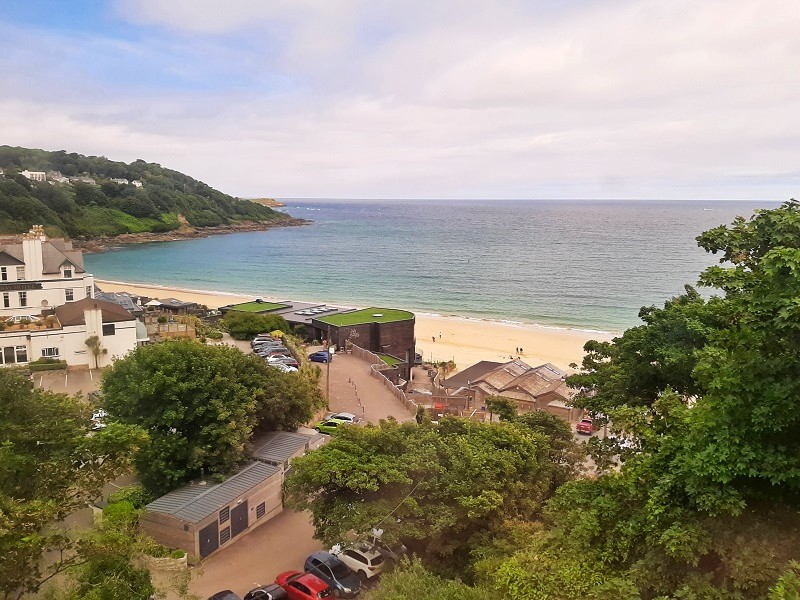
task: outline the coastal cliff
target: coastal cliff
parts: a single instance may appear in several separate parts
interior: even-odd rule
[[[21,234],[35,224],[43,225],[47,234],[54,237],[65,236],[78,241],[88,249],[93,244],[101,248],[110,244],[188,238],[235,231],[261,230],[279,226],[294,226],[306,223],[260,202],[235,198],[185,174],[139,159],[129,164],[101,157],[0,145],[0,234]]]

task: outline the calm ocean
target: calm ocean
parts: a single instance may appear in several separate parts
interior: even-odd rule
[[[348,201],[288,200],[285,212],[315,221],[310,226],[208,237],[204,239],[139,245],[84,257],[88,270],[99,278],[207,290],[243,293],[298,300],[317,300],[356,306],[373,305],[399,307],[425,312],[618,332],[638,323],[637,312],[642,305],[660,304],[682,291],[685,283],[695,283],[698,273],[716,259],[696,247],[695,236],[710,227],[729,223],[737,215],[750,216],[755,208],[775,207],[778,203],[730,202],[540,201]]]

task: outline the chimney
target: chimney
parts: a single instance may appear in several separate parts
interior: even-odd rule
[[[23,235],[22,243],[23,247],[23,258],[25,265],[25,274],[26,280],[38,280],[43,278],[43,256],[42,243],[47,240],[42,225],[34,225],[29,232]]]

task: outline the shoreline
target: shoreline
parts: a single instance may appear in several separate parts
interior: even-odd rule
[[[583,345],[590,340],[608,341],[621,334],[616,332],[562,327],[513,321],[422,312],[415,312],[417,347],[425,360],[455,360],[459,371],[481,360],[503,362],[518,357],[532,366],[548,362],[571,372],[570,363],[580,364],[583,354]],[[164,285],[94,279],[102,290],[111,292],[126,291],[150,297],[172,297],[216,308],[239,301],[246,301],[261,297],[268,301],[300,302],[309,300],[290,299],[241,293],[190,289]],[[520,346],[524,352],[515,352]]]
[[[246,222],[208,227],[182,227],[178,229],[166,232],[154,232],[128,233],[115,236],[100,236],[85,240],[77,239],[72,240],[74,247],[81,250],[86,254],[99,253],[112,250],[119,247],[147,243],[157,243],[206,238],[215,235],[222,235],[270,230],[274,228],[303,226],[314,222],[308,219],[296,218],[284,213],[289,217],[275,221],[253,222]]]

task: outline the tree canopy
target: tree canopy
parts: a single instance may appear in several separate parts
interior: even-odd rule
[[[280,315],[261,314],[249,312],[231,310],[226,313],[221,322],[222,327],[230,333],[231,337],[238,340],[252,340],[258,333],[267,333],[278,330],[288,334],[290,327],[285,319]]]
[[[16,371],[0,369],[0,483],[0,580],[0,595],[36,590],[42,580],[74,563],[74,542],[59,525],[60,521],[98,496],[104,484],[128,470],[133,450],[145,441],[145,435],[139,428],[114,424],[90,434],[90,408],[80,398],[34,389],[26,377]],[[64,552],[61,559],[42,564],[42,553],[58,549]]]
[[[138,348],[115,364],[103,377],[104,406],[116,420],[142,426],[149,434],[149,442],[137,453],[136,465],[146,489],[159,495],[203,474],[207,476],[226,475],[245,458],[245,444],[256,427],[267,429],[293,429],[310,418],[312,409],[322,403],[312,370],[300,374],[280,372],[267,366],[263,360],[226,345],[209,346],[190,340],[177,340]]]
[[[182,220],[194,227],[218,226],[243,221],[267,222],[288,219],[286,215],[258,203],[234,198],[182,173],[140,160],[128,164],[99,157],[61,151],[52,152],[18,147],[0,146],[0,167],[6,171],[0,178],[0,233],[23,233],[34,224],[43,224],[51,234],[64,235],[74,238],[117,235],[125,233],[162,232],[178,229]],[[78,181],[67,183],[33,182],[18,173],[25,169],[43,171],[59,171],[66,176],[84,175],[95,180],[97,185]],[[143,181],[143,187],[114,183],[111,178]]]

